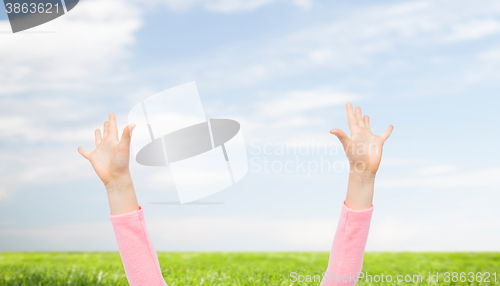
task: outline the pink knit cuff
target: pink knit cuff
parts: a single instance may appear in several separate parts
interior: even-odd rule
[[[122,222],[127,221],[127,222],[134,218],[142,218],[144,217],[143,210],[142,206],[139,205],[139,209],[125,214],[117,215],[111,215],[110,213],[110,217],[111,221],[113,224]]]

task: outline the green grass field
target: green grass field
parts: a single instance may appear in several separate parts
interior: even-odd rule
[[[170,286],[189,285],[319,285],[319,282],[292,282],[291,273],[296,272],[292,276],[305,275],[321,275],[327,266],[328,253],[158,253],[164,278]],[[495,279],[494,273],[500,276],[500,253],[366,253],[365,257],[363,271],[373,276],[384,274],[385,279],[389,273],[394,282],[370,282],[362,280],[356,285],[500,285]],[[0,285],[128,285],[118,253],[10,253],[0,253]],[[450,280],[453,272],[457,272],[457,280],[462,271],[466,274],[462,279],[472,279],[469,273],[490,272],[489,282],[444,282],[444,272],[450,272]],[[419,275],[424,277],[424,282],[396,283],[397,275],[404,279],[405,275]],[[440,272],[439,283],[430,283],[426,281],[429,273]],[[473,279],[479,279],[479,275]]]

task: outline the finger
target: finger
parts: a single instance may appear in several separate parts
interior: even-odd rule
[[[89,159],[91,152],[87,151],[81,147],[78,147],[78,150],[81,155],[88,160],[89,160]]]
[[[389,125],[389,126],[384,133],[383,132],[380,136],[385,142],[388,139],[392,132],[394,127],[392,126],[394,125]]]
[[[125,128],[122,134],[121,141],[120,139],[120,144],[122,144],[125,146],[129,147],[130,145],[131,138],[132,132],[135,127],[135,124],[131,124],[126,127]]]
[[[371,131],[370,124],[370,119],[368,115],[365,115],[363,118],[364,123],[366,128]]]
[[[96,129],[95,132],[95,143],[96,147],[101,143],[102,139],[100,131],[100,129]]]
[[[365,127],[364,124],[362,116],[361,108],[359,106],[355,108],[355,115],[358,125],[362,127]]]
[[[109,121],[105,121],[104,123],[103,132],[103,139],[106,139],[108,135],[109,125]]]
[[[348,103],[347,101],[346,106],[348,121],[348,123],[351,130],[353,129],[353,127],[358,125],[357,122],[353,109],[352,105],[349,101]]]
[[[118,131],[115,114],[114,113],[110,113],[109,118],[109,131],[108,131],[110,136],[112,136],[112,138],[118,140]]]
[[[350,141],[350,139],[344,131],[340,129],[332,129],[330,132],[330,133],[335,135],[340,141],[344,147],[345,148],[347,147]]]

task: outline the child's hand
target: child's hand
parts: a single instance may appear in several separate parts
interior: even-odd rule
[[[380,135],[374,135],[370,129],[370,119],[366,114],[363,118],[360,107],[356,107],[355,112],[353,110],[352,105],[349,101],[346,105],[347,111],[348,122],[351,133],[351,138],[348,137],[345,132],[339,129],[332,129],[329,133],[336,135],[341,142],[350,163],[351,172],[356,172],[360,175],[367,176],[374,176],[378,169],[381,161],[382,149],[384,143],[390,135],[393,129],[391,124],[384,133]]]
[[[91,152],[85,150],[81,147],[78,148],[79,153],[84,157],[90,161],[94,169],[106,187],[124,177],[129,175],[129,161],[131,133],[135,125],[133,124],[128,125],[124,130],[120,142],[118,139],[118,132],[115,115],[112,112],[109,116],[109,121],[104,122],[103,135],[102,139],[100,129],[95,129],[95,139],[96,149]]]

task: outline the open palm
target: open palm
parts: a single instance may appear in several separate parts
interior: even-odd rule
[[[103,135],[101,138],[100,128],[95,130],[95,142],[96,148],[94,151],[90,152],[81,147],[77,148],[81,155],[90,161],[95,171],[105,185],[125,174],[129,173],[129,161],[130,147],[131,133],[135,125],[131,124],[124,129],[121,140],[118,140],[118,130],[115,116],[112,112],[109,116],[109,121],[104,122]]]
[[[377,171],[381,161],[383,145],[392,132],[394,126],[390,125],[385,132],[380,135],[376,135],[371,132],[370,125],[370,118],[366,115],[363,117],[360,107],[356,107],[354,112],[352,105],[349,101],[346,105],[348,122],[351,133],[350,139],[345,132],[340,129],[332,129],[329,133],[336,135],[342,144],[351,166],[351,171],[362,172],[366,172],[374,175]]]

